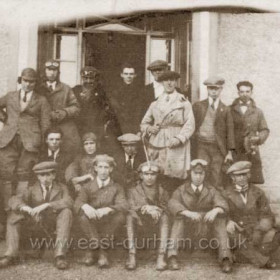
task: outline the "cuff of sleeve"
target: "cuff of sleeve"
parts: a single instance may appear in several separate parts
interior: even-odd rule
[[[178,135],[174,137],[178,139],[179,139],[182,144],[183,144],[187,141],[186,137],[185,137],[181,135]]]

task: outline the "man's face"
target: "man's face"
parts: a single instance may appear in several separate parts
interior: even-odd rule
[[[87,154],[90,155],[94,154],[96,151],[96,142],[91,140],[86,140],[88,141],[84,141],[84,149]]]
[[[162,82],[164,89],[164,91],[168,94],[173,93],[175,89],[176,85],[176,80],[171,79],[167,79],[169,80],[166,80]]]
[[[203,184],[205,177],[205,171],[201,169],[194,169],[192,170],[191,171],[191,179],[192,183],[196,186],[201,186],[199,185]]]
[[[29,80],[22,78],[21,81],[21,87],[24,92],[29,92],[34,90],[36,83],[36,81],[34,80]]]
[[[37,177],[41,185],[46,186],[44,187],[49,187],[52,183],[54,180],[56,176],[55,177],[55,172],[47,172],[45,173],[37,174]]]
[[[135,69],[133,68],[124,68],[121,74],[121,76],[125,84],[129,84],[128,85],[132,83],[136,76]]]
[[[247,185],[249,181],[250,177],[250,173],[248,172],[249,173],[237,174],[232,174],[231,177],[233,181],[233,183],[242,187]]]
[[[48,81],[53,82],[57,79],[58,73],[58,69],[48,68],[45,69],[46,76]]]
[[[94,88],[97,82],[97,80],[92,76],[85,76],[83,77],[82,78],[82,83],[84,87],[89,88]]]
[[[156,69],[151,71],[151,72],[153,76],[155,81],[158,81],[159,76],[163,74],[166,70],[165,68],[160,68]]]
[[[110,163],[104,162],[100,162],[102,161],[98,162],[95,166],[95,170],[99,179],[103,181],[107,180],[110,176],[110,174],[113,170],[113,168],[108,164]]]
[[[155,185],[157,178],[158,174],[155,172],[142,172],[141,171],[140,176],[144,185],[147,186],[151,186]]]
[[[46,141],[47,145],[48,145],[48,149],[54,152],[59,149],[62,141],[61,136],[61,134],[59,133],[52,133],[48,134]]]
[[[211,86],[207,86],[208,96],[212,98],[214,100],[218,99],[222,91],[223,87]]]
[[[240,86],[239,89],[238,94],[240,98],[242,101],[242,102],[246,103],[251,97],[253,92],[252,91],[251,87],[247,86]]]
[[[125,152],[128,156],[133,156],[137,154],[137,144],[126,144],[121,146],[123,147],[123,148]]]

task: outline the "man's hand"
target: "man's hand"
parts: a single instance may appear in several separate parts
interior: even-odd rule
[[[81,207],[85,214],[89,219],[92,219],[97,220],[98,218],[97,214],[97,210],[91,206],[87,204],[85,204]]]
[[[64,110],[55,110],[57,111],[52,111],[51,114],[51,119],[54,121],[60,122],[61,121],[67,116],[67,112]]]
[[[31,211],[34,209],[29,206],[24,206],[20,208],[20,212],[21,211],[28,213],[30,215],[31,215]]]
[[[161,216],[162,213],[162,209],[157,206],[153,205],[145,205],[141,207],[141,212],[143,215],[146,214],[151,215],[153,219],[157,222]]]
[[[227,155],[226,156],[224,161],[225,163],[229,161],[229,162],[233,162],[233,160],[232,151],[228,151]]]
[[[230,220],[229,222],[228,220],[227,226],[226,228],[228,233],[230,234],[234,234],[235,230],[237,226],[237,225],[234,221]]]
[[[107,215],[114,211],[112,208],[108,207],[103,207],[105,208],[100,208],[96,210],[96,214],[98,219],[101,219],[102,217]]]
[[[82,188],[81,184],[77,183],[72,185],[74,186],[74,188],[76,192],[80,192]]]
[[[169,143],[169,148],[173,148],[178,146],[182,143],[181,142],[177,137],[176,139],[175,137],[171,139]]]
[[[82,176],[74,177],[72,180],[72,182],[74,185],[77,184],[84,182],[88,180],[94,180],[94,178],[92,174],[86,174]]]
[[[33,217],[40,215],[40,213],[47,209],[50,205],[49,203],[45,203],[43,204],[42,204],[36,207],[31,210],[30,215]]]
[[[260,137],[258,136],[251,136],[250,139],[250,143],[254,145],[258,145],[260,140]]]
[[[155,134],[155,135],[160,131],[160,127],[157,125],[152,126],[148,127],[147,132],[151,134]]]
[[[210,222],[210,223],[214,221],[216,217],[219,213],[224,213],[224,210],[222,208],[218,207],[215,208],[207,212],[204,217],[204,221],[206,222]]]
[[[185,210],[180,213],[180,214],[184,216],[193,220],[194,221],[198,221],[202,220],[202,215],[200,213],[192,211],[186,210]]]

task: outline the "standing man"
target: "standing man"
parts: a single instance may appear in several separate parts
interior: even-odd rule
[[[137,76],[136,74],[135,67],[129,64],[123,64],[120,75],[122,80],[119,85],[117,85],[115,90],[111,94],[111,103],[117,118],[118,122],[120,126],[120,133],[118,136],[122,134],[128,133],[132,133],[136,134],[140,130],[139,127],[141,119],[142,107],[141,100],[142,102],[142,93],[143,89],[135,80]]]
[[[190,166],[190,139],[195,129],[195,123],[191,104],[184,96],[176,91],[176,80],[180,77],[179,73],[172,71],[168,71],[159,76],[159,81],[163,83],[164,89],[164,93],[155,101],[151,104],[141,123],[141,131],[148,139],[147,143],[148,153],[150,160],[157,162],[163,170],[164,180],[164,186],[171,192],[187,178],[187,172]]]
[[[22,71],[20,79],[21,87],[19,91],[10,92],[0,99],[0,109],[5,108],[7,117],[3,128],[0,132],[0,175],[3,182],[0,189],[4,203],[5,210],[9,210],[8,201],[12,194],[13,183],[18,183],[18,188],[25,187],[30,179],[32,168],[38,160],[40,148],[43,142],[45,132],[50,125],[50,106],[45,97],[38,94],[35,88],[37,80],[37,74],[35,70],[31,68],[27,68]]]
[[[51,116],[52,124],[60,127],[63,133],[64,137],[64,141],[65,151],[71,154],[74,159],[76,153],[79,151],[81,142],[77,127],[75,121],[79,116],[80,111],[80,107],[78,102],[71,88],[67,85],[61,82],[59,78],[60,73],[59,70],[59,62],[55,60],[51,59],[45,63],[45,80],[41,86],[40,90],[45,96],[49,102],[51,106]]]
[[[250,182],[257,184],[263,184],[264,182],[261,159],[260,157],[259,146],[264,144],[269,135],[269,130],[264,116],[262,110],[258,108],[252,98],[253,90],[253,84],[248,81],[242,81],[237,84],[239,98],[235,99],[231,107],[231,111],[234,123],[234,129],[236,149],[236,160],[249,160],[252,164]]]
[[[228,238],[226,228],[226,215],[228,211],[228,204],[219,192],[205,181],[205,177],[207,168],[207,162],[201,159],[196,159],[191,162],[191,178],[184,184],[175,190],[168,204],[169,211],[173,214],[174,218],[173,226],[172,226],[170,238],[173,242],[168,250],[169,266],[170,270],[178,270],[179,266],[177,260],[179,241],[185,238],[184,231],[185,229],[187,231],[187,235],[191,237],[191,240],[196,240],[200,249],[205,248],[205,242],[209,232],[217,240],[218,244],[219,261],[223,272],[229,274],[232,270],[232,257],[228,245]]]
[[[224,162],[231,161],[233,160],[232,153],[235,147],[234,140],[234,131],[233,122],[230,110],[220,99],[220,95],[223,89],[224,79],[217,77],[209,77],[204,83],[207,87],[208,95],[207,99],[197,102],[193,105],[193,109],[195,120],[196,128],[192,143],[192,149],[194,149],[193,156],[196,158],[201,158],[208,162],[209,166],[209,179],[212,185],[217,188],[222,188],[222,174],[221,169]]]
[[[97,137],[99,141],[106,136],[111,136],[112,130],[117,130],[117,125],[116,118],[110,104],[105,92],[101,84],[100,77],[100,72],[95,68],[91,66],[85,66],[81,71],[82,85],[76,85],[73,89],[75,95],[80,105],[81,109],[80,114],[77,120],[77,123],[80,135],[81,136],[88,132],[94,132]]]
[[[69,266],[66,257],[66,251],[72,223],[72,212],[71,210],[73,202],[69,194],[66,186],[55,181],[55,172],[57,164],[54,162],[41,162],[33,167],[33,170],[36,175],[37,179],[34,185],[28,186],[21,195],[17,195],[12,197],[9,204],[12,210],[8,218],[6,238],[7,244],[7,249],[4,257],[0,261],[0,269],[13,264],[18,257],[20,249],[20,242],[21,232],[28,231],[30,238],[31,231],[37,235],[42,233],[50,237],[54,231],[56,232],[55,249],[55,266],[59,269],[65,269]],[[24,231],[20,230],[24,228]]]
[[[238,161],[231,166],[227,171],[232,180],[232,184],[224,191],[224,196],[227,200],[229,205],[229,212],[228,217],[227,230],[232,241],[234,241],[237,259],[241,256],[246,258],[249,262],[261,268],[272,269],[276,267],[276,263],[272,261],[271,254],[279,248],[280,242],[280,234],[275,227],[275,218],[270,208],[269,202],[265,194],[261,189],[250,183],[250,172],[252,165],[249,161]]]

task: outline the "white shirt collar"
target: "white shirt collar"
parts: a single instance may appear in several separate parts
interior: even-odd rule
[[[97,178],[96,176],[97,182],[99,189],[103,187],[106,187],[110,182],[110,176],[107,180],[103,181],[97,176]]]
[[[191,186],[194,192],[195,192],[197,188],[199,188],[197,189],[201,192],[203,188],[203,184],[202,184],[199,186],[198,187],[194,185],[194,184],[191,183]]]
[[[43,194],[43,198],[46,199],[47,191],[46,185],[45,187],[44,185],[40,184],[40,186],[42,190]],[[49,187],[49,190],[53,189],[52,188],[52,183]]]
[[[163,83],[160,83],[154,80],[153,82],[154,94],[156,100],[160,95],[162,95],[164,92],[164,88],[162,84]]]
[[[50,87],[51,86],[53,90],[56,88],[57,81],[56,83],[56,81],[50,82],[52,81],[47,81],[47,86]]]
[[[31,99],[33,92],[34,91],[29,91],[28,93],[27,91],[26,98],[27,102]],[[25,95],[25,91],[21,89],[20,92],[20,98],[22,101]]]
[[[60,150],[61,149],[57,149],[54,153],[54,160],[56,160],[58,154]],[[48,155],[49,157],[52,156],[53,152],[49,149],[48,150]]]
[[[220,99],[218,97],[214,102],[213,98],[209,97],[208,96],[209,105],[211,106],[213,102],[214,104],[215,110],[217,110],[219,103]]]

